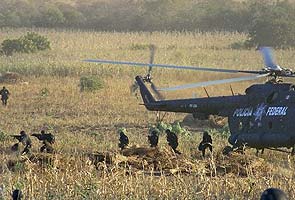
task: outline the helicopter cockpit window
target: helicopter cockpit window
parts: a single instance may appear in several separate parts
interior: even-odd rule
[[[274,102],[277,98],[278,96],[278,92],[272,92],[271,94],[267,96],[266,101],[266,103],[270,104]]]

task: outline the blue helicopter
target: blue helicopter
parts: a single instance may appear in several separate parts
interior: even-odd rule
[[[191,113],[195,118],[202,119],[208,119],[209,115],[215,115],[227,117],[230,131],[230,135],[228,140],[231,145],[224,148],[225,154],[238,149],[244,149],[245,147],[256,148],[257,151],[267,149],[289,152],[293,155],[295,154],[295,124],[293,120],[295,119],[295,86],[290,83],[283,83],[281,77],[295,77],[295,73],[290,69],[281,67],[274,62],[272,51],[271,47],[261,47],[259,49],[263,56],[265,67],[261,70],[243,70],[221,69],[190,66],[186,66],[159,64],[153,64],[154,50],[154,46],[151,46],[151,57],[149,63],[103,60],[93,60],[95,59],[84,60],[87,62],[148,67],[148,72],[146,76],[136,76],[136,81],[139,87],[140,91],[145,107],[151,111],[179,112],[184,113]],[[187,70],[208,71],[226,73],[245,73],[253,75],[242,77],[188,84],[166,88],[157,88],[152,81],[151,72],[153,67]],[[160,91],[172,91],[191,88],[208,86],[217,84],[228,83],[259,79],[267,76],[268,80],[265,84],[254,84],[247,88],[244,95],[219,96],[215,97],[163,100]],[[146,84],[151,84],[152,92],[148,88]],[[291,149],[291,151],[284,150],[286,148]]]

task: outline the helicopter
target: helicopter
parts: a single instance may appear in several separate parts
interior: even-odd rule
[[[233,151],[248,148],[255,148],[257,155],[260,149],[263,154],[264,149],[276,150],[291,153],[291,155],[295,155],[295,125],[294,121],[295,115],[295,86],[290,83],[284,83],[281,77],[295,77],[295,73],[290,69],[281,67],[275,63],[271,47],[260,47],[259,49],[263,56],[265,67],[261,70],[238,70],[226,69],[208,68],[192,66],[186,66],[159,64],[153,64],[154,47],[151,47],[151,54],[150,63],[142,63],[121,61],[101,60],[84,60],[88,62],[138,66],[149,66],[147,76],[136,76],[135,79],[139,87],[144,106],[151,111],[158,111],[188,113],[193,114],[194,118],[203,119],[208,119],[209,115],[215,115],[227,117],[229,126],[230,134],[228,141],[231,145],[224,148],[222,153],[227,154]],[[152,81],[151,72],[153,67],[216,72],[229,73],[242,73],[253,74],[250,76],[242,76],[242,77],[188,84],[166,88],[157,88]],[[163,100],[160,91],[171,91],[199,87],[203,87],[211,85],[258,79],[264,77],[269,79],[265,84],[254,84],[247,88],[244,95],[221,96],[200,98],[177,99]],[[147,86],[148,82],[157,98],[150,92]],[[284,148],[291,149],[291,152],[283,149]]]

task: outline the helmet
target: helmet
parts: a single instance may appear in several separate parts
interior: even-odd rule
[[[118,131],[119,134],[122,133],[126,134],[127,132],[126,128],[122,127],[123,128],[119,128]]]
[[[276,188],[269,188],[265,190],[262,194],[260,200],[287,200],[287,197],[285,193],[281,190]]]

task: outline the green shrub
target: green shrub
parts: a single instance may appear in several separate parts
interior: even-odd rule
[[[20,38],[21,42],[23,43],[24,49],[25,50],[29,52],[34,52],[35,50],[39,50],[40,51],[50,49],[50,43],[48,39],[44,36],[38,35],[37,33],[33,32],[28,32],[26,35]],[[26,49],[26,44],[32,46],[28,46]],[[31,49],[32,51],[30,51]]]
[[[230,131],[228,124],[226,124],[226,125],[219,129],[210,129],[206,130],[212,135],[215,135],[222,138],[227,139],[230,135],[231,134]]]
[[[165,123],[161,121],[162,122],[157,123],[155,127],[153,128],[156,128],[161,133],[166,133],[164,132],[168,129],[177,134],[178,135],[190,135],[190,132],[181,126],[179,122],[174,122],[173,124]]]
[[[80,85],[80,90],[81,92],[86,91],[93,91],[98,90],[103,88],[103,81],[97,77],[93,76],[85,76],[80,78],[80,82],[79,87]]]
[[[50,94],[49,89],[45,87],[46,88],[42,88],[40,91],[40,96],[45,97],[46,97]]]
[[[165,133],[165,132],[167,129],[172,130],[172,129],[171,125],[166,123],[162,121],[160,123],[159,121],[156,125],[156,127],[161,133]]]
[[[50,49],[50,43],[46,37],[39,35],[36,33],[32,32],[28,32],[25,36],[23,36],[18,39],[7,39],[2,42],[1,47],[1,51],[4,55],[9,56],[10,56],[14,53],[19,52],[28,53],[32,53],[43,50]]]
[[[2,131],[0,129],[0,142],[3,142],[7,140],[8,139],[8,135]]]
[[[21,52],[22,50],[22,45],[19,39],[7,39],[3,41],[1,45],[1,51],[4,55],[8,56],[12,56],[11,55],[16,52]]]
[[[187,136],[190,135],[190,132],[181,126],[179,122],[174,122],[172,125],[172,132],[173,132],[179,135],[183,135]]]

